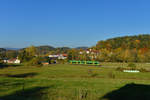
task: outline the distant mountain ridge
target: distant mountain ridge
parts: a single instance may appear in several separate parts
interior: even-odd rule
[[[22,48],[4,48],[7,50],[20,50]]]
[[[74,49],[81,49],[85,50],[89,48],[89,47],[84,46],[82,47],[77,47]]]

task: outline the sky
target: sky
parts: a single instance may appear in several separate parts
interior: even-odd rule
[[[148,0],[0,0],[0,47],[4,47],[19,48],[26,47],[32,45],[38,46],[41,45],[50,45],[56,47],[61,47],[66,46],[70,47],[87,46],[92,46],[96,44],[100,40],[104,40],[110,38],[129,35],[148,34],[150,33],[150,5],[149,7],[150,1]]]

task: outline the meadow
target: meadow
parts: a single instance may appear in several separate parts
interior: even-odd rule
[[[58,64],[54,64],[43,66],[24,66],[26,65],[10,66],[5,68],[1,68],[0,71],[0,100],[150,100],[150,72],[130,73],[126,73],[119,71],[115,70],[119,67],[123,67],[127,66],[127,63],[101,63],[101,66],[92,66],[80,65]],[[148,71],[150,68],[150,64],[148,63],[136,63],[137,67],[142,68],[146,68]]]

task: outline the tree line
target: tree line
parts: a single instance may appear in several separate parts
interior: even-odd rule
[[[98,41],[98,43],[94,46],[89,48],[85,47],[73,48],[65,47],[55,48],[51,46],[40,46],[38,47],[32,46],[18,50],[6,50],[2,48],[0,50],[0,58],[12,58],[19,57],[19,59],[23,62],[27,62],[34,58],[35,57],[46,57],[51,54],[68,54],[68,60],[89,60],[105,62],[150,62],[150,35],[146,34],[147,35],[129,36],[128,36],[113,38],[106,40]],[[87,51],[91,51],[89,52],[87,54]]]

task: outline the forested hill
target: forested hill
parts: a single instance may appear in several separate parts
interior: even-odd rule
[[[136,49],[145,48],[149,48],[150,50],[150,35],[146,34],[146,35],[130,36],[120,37],[109,39],[104,41],[100,41],[96,44],[96,48],[99,49],[105,48],[112,49],[122,48],[125,49],[129,49],[138,48]]]

